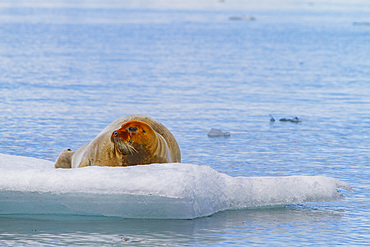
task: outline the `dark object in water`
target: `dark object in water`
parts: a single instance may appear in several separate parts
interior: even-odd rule
[[[303,121],[297,117],[296,117],[292,119],[282,118],[278,121],[285,122],[289,122],[298,123]]]
[[[255,17],[251,16],[233,16],[229,17],[229,20],[236,21],[255,21],[256,19]]]
[[[275,120],[271,114],[269,115],[270,117],[270,122],[275,122]]]
[[[226,137],[230,137],[231,133],[230,135],[230,132],[224,132],[218,129],[210,129],[212,130],[208,133],[208,137],[222,137],[220,136]]]

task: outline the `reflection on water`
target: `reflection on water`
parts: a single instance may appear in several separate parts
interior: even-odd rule
[[[289,234],[313,234],[319,231],[323,234],[322,238],[327,238],[327,232],[338,232],[331,237],[338,239],[346,226],[343,221],[343,212],[330,209],[318,209],[314,207],[293,206],[240,211],[231,211],[219,213],[211,217],[206,217],[193,220],[135,220],[104,217],[70,216],[2,216],[0,223],[1,237],[8,243],[21,243],[18,239],[23,239],[22,243],[30,245],[34,244],[53,243],[61,245],[76,245],[80,244],[89,245],[102,245],[109,243],[113,245],[120,244],[139,243],[146,246],[175,244],[190,245],[197,245],[220,244],[225,243],[231,239],[233,244],[243,244],[259,242],[263,239],[278,243],[281,236],[287,236],[286,243],[294,244],[295,240],[290,242]],[[310,239],[302,240],[309,243]],[[321,238],[315,239],[319,243]]]

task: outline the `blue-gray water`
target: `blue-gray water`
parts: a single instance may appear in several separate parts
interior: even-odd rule
[[[109,123],[122,116],[134,113],[147,114],[164,123],[176,137],[181,148],[183,162],[210,166],[215,169],[233,176],[323,175],[338,178],[352,185],[354,192],[344,192],[345,200],[337,202],[294,205],[285,207],[223,212],[209,217],[192,220],[134,220],[104,217],[62,216],[0,216],[0,244],[14,246],[25,245],[61,246],[72,245],[146,245],[150,246],[167,245],[247,246],[254,245],[343,245],[348,246],[365,245],[370,242],[369,166],[370,148],[370,5],[363,1],[313,1],[305,3],[298,1],[285,1],[279,6],[263,2],[259,5],[253,2],[249,5],[241,1],[206,1],[199,3],[184,4],[162,1],[109,1],[102,3],[98,1],[30,1],[11,0],[0,3],[0,153],[55,160],[62,150],[68,148],[76,149],[93,138]],[[231,132],[230,138],[208,138],[207,133],[212,127]],[[278,118],[299,116],[303,121],[297,124],[276,121],[270,124],[269,113]],[[231,21],[229,16],[255,15],[256,21]]]

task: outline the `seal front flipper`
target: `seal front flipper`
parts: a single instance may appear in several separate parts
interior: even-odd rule
[[[58,157],[55,163],[55,168],[72,168],[72,157],[75,152],[74,150],[72,153],[71,149],[69,149],[61,152],[61,153]]]

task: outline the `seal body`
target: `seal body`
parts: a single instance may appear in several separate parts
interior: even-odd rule
[[[90,142],[81,147],[76,151],[66,150],[61,153],[55,163],[55,168],[73,168],[89,166],[127,166],[157,163],[181,163],[181,154],[179,146],[175,138],[172,134],[164,125],[150,117],[143,115],[130,115],[119,119],[110,124],[104,129]]]

